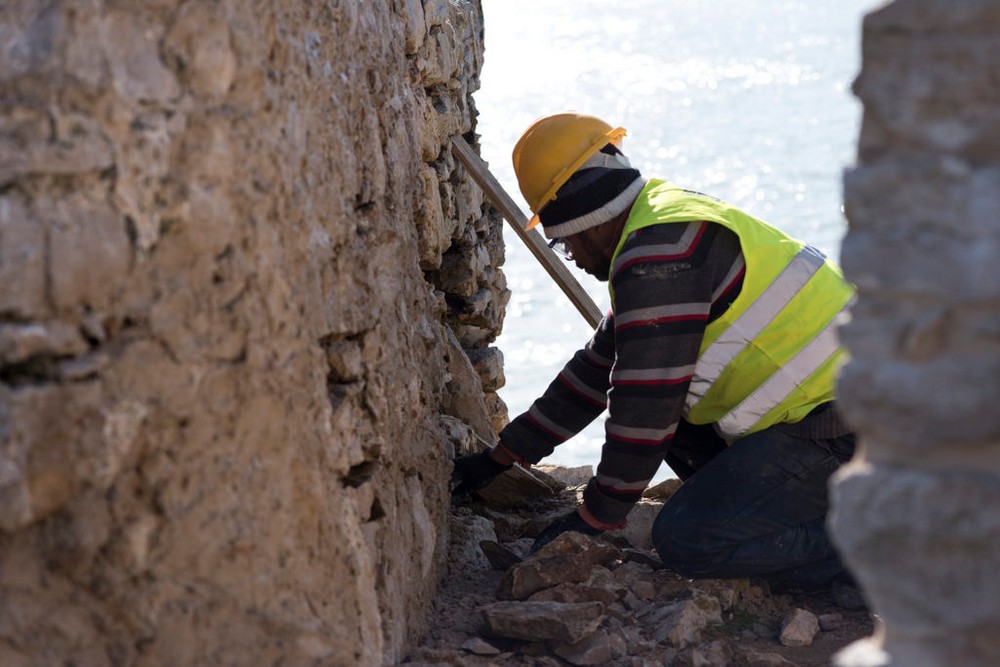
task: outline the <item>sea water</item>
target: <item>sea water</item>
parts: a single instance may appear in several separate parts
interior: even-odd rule
[[[592,114],[629,130],[622,149],[646,178],[658,177],[724,199],[837,257],[846,226],[842,206],[842,170],[854,161],[861,107],[849,90],[860,65],[861,16],[877,4],[876,0],[636,0],[617,2],[588,0],[485,0],[485,56],[481,88],[475,95],[482,155],[502,184],[527,213],[510,164],[510,151],[523,130],[539,116],[569,110]],[[506,386],[499,391],[513,417],[527,409],[591,333],[589,326],[512,231],[504,229],[507,251],[504,271],[512,294],[498,345],[505,356]],[[598,463],[603,439],[603,416],[558,449],[546,462],[573,466]],[[610,306],[606,286],[572,266],[571,270],[604,312]],[[664,464],[655,479],[674,476]]]

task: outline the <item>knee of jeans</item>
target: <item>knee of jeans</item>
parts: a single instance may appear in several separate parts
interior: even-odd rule
[[[657,552],[663,565],[681,575],[691,577],[711,577],[723,562],[727,554],[726,550],[713,543],[697,531],[696,526],[686,521],[680,521],[662,510],[654,522],[651,536],[653,545]]]

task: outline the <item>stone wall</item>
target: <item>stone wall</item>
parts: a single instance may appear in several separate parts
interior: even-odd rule
[[[499,329],[506,298],[500,225],[451,158],[448,141],[475,129],[472,102],[482,58],[482,18],[478,0],[216,0],[14,0],[0,4],[0,515],[0,665],[365,665],[395,662],[421,631],[437,583],[446,537],[448,449],[488,440],[505,415],[493,390],[503,383],[500,354],[489,346]]]
[[[978,666],[994,665],[1000,650],[1000,429],[1000,102],[1000,4],[985,0],[898,0],[868,15],[864,21],[863,68],[855,88],[865,107],[857,166],[845,176],[845,198],[850,227],[841,256],[846,273],[860,287],[853,323],[841,333],[853,357],[840,380],[842,401],[863,437],[864,452],[835,484],[834,534],[885,624],[884,634],[847,652],[843,665]]]

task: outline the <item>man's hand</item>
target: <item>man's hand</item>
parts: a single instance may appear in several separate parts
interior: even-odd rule
[[[459,457],[454,460],[454,468],[451,478],[451,491],[453,499],[461,498],[485,486],[503,472],[511,468],[510,464],[501,463],[490,455],[491,449],[475,454]]]
[[[536,552],[561,534],[567,532],[578,532],[593,536],[601,534],[603,530],[592,526],[583,518],[577,510],[573,511],[556,519],[537,536],[530,550],[529,555]]]

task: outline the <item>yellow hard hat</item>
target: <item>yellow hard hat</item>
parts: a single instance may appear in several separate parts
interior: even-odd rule
[[[514,147],[512,155],[513,166],[521,192],[534,215],[525,228],[530,229],[539,223],[538,213],[547,204],[556,198],[556,192],[588,159],[608,143],[618,146],[627,132],[623,127],[614,128],[604,121],[593,116],[571,113],[561,113],[541,118],[534,122],[522,135]]]

